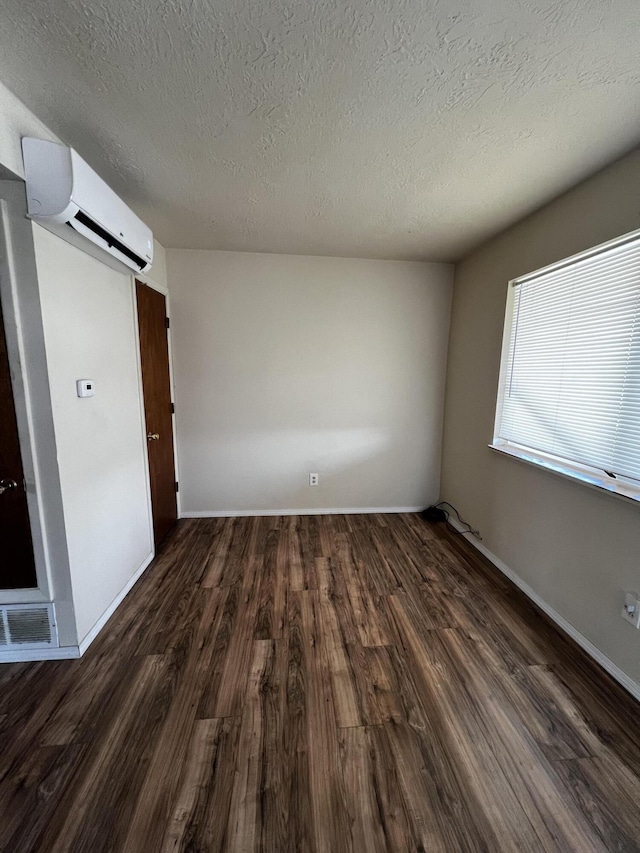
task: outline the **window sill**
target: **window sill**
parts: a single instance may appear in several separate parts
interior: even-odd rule
[[[612,479],[594,469],[581,469],[562,462],[513,445],[503,444],[490,444],[488,449],[533,466],[549,471],[565,478],[640,506],[640,489],[626,482]]]

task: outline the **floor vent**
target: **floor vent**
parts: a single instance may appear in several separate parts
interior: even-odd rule
[[[0,605],[0,649],[12,649],[49,648],[58,646],[57,634],[53,608],[53,604],[22,604],[20,605]]]

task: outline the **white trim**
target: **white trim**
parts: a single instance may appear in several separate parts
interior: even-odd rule
[[[40,482],[37,451],[34,434],[34,425],[37,421],[32,410],[32,392],[26,354],[31,340],[25,341],[24,294],[25,282],[33,292],[33,281],[30,277],[26,282],[25,246],[20,244],[20,231],[24,236],[23,223],[17,228],[15,218],[27,212],[23,204],[19,208],[9,191],[16,192],[13,181],[8,191],[4,183],[0,200],[0,216],[3,233],[0,244],[4,249],[0,277],[0,287],[4,320],[7,355],[10,367],[12,391],[22,463],[36,574],[37,589],[46,601],[51,601],[51,584],[48,570],[43,517],[40,494]],[[34,249],[32,244],[28,249],[28,261],[32,262],[31,274],[35,267]],[[33,335],[42,334],[41,323],[33,329]]]
[[[180,518],[234,517],[273,516],[308,515],[349,514],[364,514],[409,513],[422,511],[425,507],[421,506],[391,507],[365,507],[333,508],[316,508],[284,509],[268,510],[264,509],[244,510],[218,510],[186,512],[182,512]]]
[[[70,574],[65,521],[57,454],[38,275],[34,241],[38,227],[26,218],[25,181],[0,181],[1,242],[4,247],[0,265],[0,285],[17,419],[30,519],[38,587],[27,597],[18,592],[8,592],[1,596],[5,603],[18,603],[16,595],[24,601],[50,601],[55,590],[58,634],[64,646],[78,646]]]
[[[178,447],[177,418],[176,411],[176,393],[174,377],[174,368],[173,345],[171,317],[171,298],[168,287],[165,294],[165,299],[166,315],[170,321],[169,329],[167,331],[170,388],[170,393],[174,411],[172,415],[173,443],[174,453],[174,471],[176,483],[180,482]],[[176,501],[178,517],[181,518],[181,503],[182,497],[179,488],[176,494]]]
[[[133,317],[135,340],[136,364],[138,383],[138,401],[141,431],[140,438],[144,463],[144,469],[146,492],[147,514],[149,542],[153,547],[154,539],[153,513],[150,478],[150,469],[147,434],[146,415],[144,401],[144,391],[141,360],[140,334],[137,298],[136,276],[132,274],[130,289]]]
[[[497,568],[508,578],[555,623],[562,631],[568,635],[598,664],[636,699],[640,702],[640,685],[632,679],[607,657],[570,623],[543,599],[536,592],[499,558],[490,551],[472,535],[467,533],[456,519],[450,517],[449,522],[459,531],[465,534],[465,538]]]
[[[640,501],[640,488],[635,484],[620,477],[613,479],[606,475],[606,472],[587,466],[579,466],[578,464],[515,444],[497,440],[492,444],[488,445],[489,449],[534,467],[545,470],[562,477],[588,487],[638,505]]]
[[[80,658],[81,654],[78,646],[67,646],[63,647],[35,649],[23,649],[15,648],[0,651],[0,664],[23,662],[68,659],[75,659]]]
[[[134,271],[132,274],[134,278],[139,280],[143,283],[147,285],[165,296],[169,296],[169,290],[168,286],[157,281],[150,274],[139,273]]]
[[[151,552],[134,575],[112,602],[95,624],[85,636],[79,644],[79,656],[83,655],[129,592],[150,564],[155,556],[154,552]]]
[[[78,658],[83,655],[129,592],[150,564],[156,555],[152,551],[134,575],[105,611],[93,627],[77,646],[68,646],[55,648],[33,649],[24,649],[14,648],[0,651],[0,664],[16,662],[53,660]]]
[[[46,596],[39,588],[23,588],[19,589],[9,589],[0,591],[0,606],[4,605],[13,604],[50,603],[51,598]]]

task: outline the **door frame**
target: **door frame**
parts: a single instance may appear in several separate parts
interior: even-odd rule
[[[155,553],[149,463],[147,449],[147,437],[146,420],[144,408],[144,392],[142,376],[140,344],[140,335],[137,300],[136,295],[136,279],[164,296],[166,305],[166,316],[171,319],[171,304],[169,288],[165,285],[142,273],[134,273],[131,278],[135,319],[135,329],[137,340],[137,356],[140,396],[145,454],[145,466],[150,524],[151,528],[151,539]],[[171,324],[167,330],[167,335],[169,366],[169,380],[171,400],[175,404],[175,391],[172,346],[172,333]],[[176,482],[180,480],[179,471],[175,405],[172,417],[173,445],[173,457]],[[181,494],[179,490],[176,494],[177,520],[181,519]]]
[[[2,604],[51,601],[55,588],[58,624],[61,646],[76,642],[61,487],[59,478],[43,324],[40,303],[33,233],[34,226],[26,217],[26,196],[24,180],[3,177],[0,183],[0,247],[0,285],[7,347],[27,498],[36,571],[37,588],[3,590],[0,594]]]

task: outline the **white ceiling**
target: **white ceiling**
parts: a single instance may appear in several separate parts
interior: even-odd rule
[[[630,0],[258,0],[3,0],[0,27],[0,79],[61,137],[77,149],[152,227],[165,246],[383,258],[451,260],[585,177],[640,142],[640,2]]]

